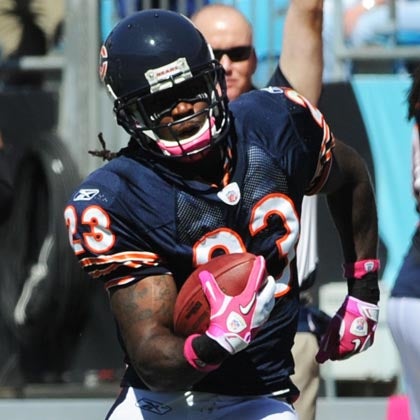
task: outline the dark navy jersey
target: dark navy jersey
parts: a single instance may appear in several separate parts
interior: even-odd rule
[[[72,246],[82,266],[91,277],[102,281],[107,289],[139,281],[147,276],[165,273],[172,274],[179,288],[197,266],[222,253],[249,252],[266,257],[268,271],[276,280],[276,305],[268,321],[246,349],[227,359],[219,369],[209,374],[193,388],[203,391],[230,394],[260,394],[283,390],[291,395],[297,392],[288,379],[293,370],[293,360],[290,352],[296,328],[298,309],[295,250],[299,236],[299,219],[303,194],[315,193],[324,183],[330,169],[333,140],[320,112],[294,91],[287,88],[269,88],[248,92],[230,104],[231,126],[226,142],[231,154],[223,185],[218,186],[182,177],[165,162],[142,158],[141,151],[125,153],[91,174],[74,194],[65,211]],[[129,366],[124,384],[145,387]]]

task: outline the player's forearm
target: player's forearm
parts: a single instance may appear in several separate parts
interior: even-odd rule
[[[155,391],[172,391],[178,389],[183,390],[188,389],[192,385],[204,377],[206,373],[214,369],[199,371],[188,362],[185,357],[185,347],[186,339],[177,337],[168,332],[168,333],[156,336],[141,345],[134,346],[129,353],[133,355],[132,360],[132,364],[137,373],[150,388]],[[204,334],[198,335],[192,340],[192,345],[195,356],[207,366],[219,366],[225,359],[229,357],[229,353],[225,350],[216,342]]]
[[[368,178],[347,186],[351,193],[346,197],[340,195],[329,197],[330,208],[336,216],[335,220],[341,239],[344,258],[344,276],[347,280],[348,294],[362,301],[377,305],[381,294],[378,285],[378,273],[380,266],[377,256],[378,234],[376,207],[372,188]],[[345,211],[349,208],[350,212]]]
[[[166,275],[158,275],[142,279],[136,283],[111,291],[110,300],[113,313],[117,321],[122,339],[131,365],[142,380],[154,391],[165,391],[179,389],[187,389],[193,384],[202,378],[205,374],[193,368],[184,355],[185,338],[174,335],[172,327],[174,304],[177,295],[177,291],[172,276]]]
[[[375,258],[377,254],[378,234],[376,205],[372,183],[365,163],[361,156],[351,147],[335,138],[335,144],[330,175],[322,190],[326,194],[330,211],[340,236],[345,262],[351,262],[364,259]]]
[[[354,186],[353,193],[352,218],[353,232],[353,236],[355,243],[355,250],[354,261],[377,258],[378,242],[378,225],[376,204],[372,185],[366,171],[366,178]]]
[[[340,236],[341,240],[344,258],[345,262],[350,262],[377,257],[378,233],[376,204],[372,185],[369,174],[363,160],[348,147],[347,150],[351,153],[340,156],[336,154],[340,173],[343,174],[344,181],[339,189],[327,196],[329,208]],[[346,176],[346,173],[352,173],[351,177]],[[357,170],[350,170],[350,167]]]
[[[341,239],[344,259],[345,262],[352,262],[365,259],[377,258],[377,246],[378,240],[377,219],[374,196],[369,183],[364,182],[359,184],[347,185],[345,189],[351,189],[351,194],[347,195],[344,190],[335,193],[328,196],[328,202],[330,210]]]
[[[157,336],[129,351],[132,365],[136,372],[149,387],[155,391],[165,391],[184,390],[189,388],[195,383],[204,377],[205,373],[200,372],[192,367],[187,361],[183,354],[184,345],[185,339],[169,334]]]

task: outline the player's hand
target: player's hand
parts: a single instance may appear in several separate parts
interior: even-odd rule
[[[348,358],[353,355],[362,352],[368,348],[373,344],[375,331],[377,325],[379,313],[379,308],[377,305],[365,302],[351,296],[347,296],[344,302],[330,322],[329,326],[320,343],[320,349],[316,356],[317,363],[322,363],[329,359],[332,360],[339,360]]]
[[[236,296],[229,296],[224,294],[219,287],[213,275],[207,271],[200,272],[199,277],[204,292],[209,302],[210,308],[210,325],[205,334],[216,341],[226,350],[231,354],[235,354],[247,347],[256,331],[268,318],[274,306],[275,281],[271,276],[267,276],[265,265],[265,261],[262,256],[258,256],[255,261],[246,286],[242,293]]]

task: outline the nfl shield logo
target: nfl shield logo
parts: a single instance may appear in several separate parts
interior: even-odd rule
[[[241,196],[238,184],[235,182],[230,184],[225,187],[220,191],[217,194],[220,199],[225,203],[229,205],[236,205],[240,200]]]

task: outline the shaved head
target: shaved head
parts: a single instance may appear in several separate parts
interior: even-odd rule
[[[251,24],[243,14],[238,10],[231,6],[220,4],[214,4],[203,7],[190,18],[213,48],[217,49],[230,48],[236,46],[249,45],[253,45],[253,30]]]
[[[221,56],[219,60],[226,72],[227,94],[229,99],[233,100],[243,93],[247,92],[253,88],[252,77],[256,69],[257,61],[255,52],[253,48],[251,54],[246,58],[240,61],[236,60],[229,55],[229,50],[236,47],[253,47],[253,31],[252,26],[245,16],[238,10],[232,6],[220,4],[212,4],[202,8],[190,18],[214,50],[225,51]]]

